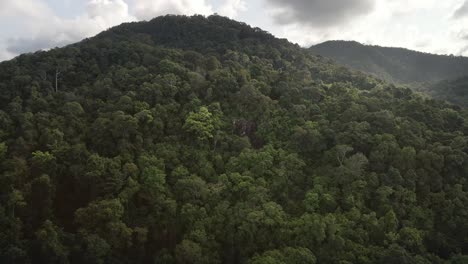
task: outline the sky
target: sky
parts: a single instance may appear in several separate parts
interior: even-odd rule
[[[180,14],[189,15],[196,14],[209,15],[215,13],[261,28],[280,38],[285,38],[302,46],[307,47],[328,40],[354,40],[365,44],[406,48],[425,52],[468,56],[468,0],[0,0],[0,61],[10,59],[23,53],[63,46],[93,36],[102,31],[125,22],[148,20],[154,17],[167,14]]]

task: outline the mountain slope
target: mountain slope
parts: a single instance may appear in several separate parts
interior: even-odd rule
[[[462,109],[440,101],[428,100],[412,92],[334,64],[284,40],[277,39],[265,32],[219,16],[202,17],[165,16],[146,22],[124,24],[76,44],[46,52],[22,55],[0,66],[0,263],[442,263],[459,263],[466,260],[468,237],[468,196],[466,176],[468,171],[467,116]]]
[[[460,77],[468,74],[468,58],[428,54],[400,48],[390,48],[364,45],[353,41],[329,41],[311,47],[310,52],[334,59],[339,63],[357,70],[372,74],[380,78],[393,82],[401,84],[422,83],[427,83]]]
[[[417,90],[422,92],[428,94],[434,98],[445,100],[460,106],[468,107],[468,76],[458,78],[449,80],[445,80],[428,85],[422,85],[417,88]]]

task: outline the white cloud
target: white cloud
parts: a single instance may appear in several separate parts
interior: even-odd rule
[[[355,40],[367,44],[407,48],[421,51],[441,54],[468,55],[468,17],[455,20],[451,18],[455,9],[460,7],[464,0],[449,0],[445,1],[425,0],[375,0],[373,11],[365,15],[351,17],[346,24],[335,24],[322,26],[298,21],[284,25],[278,25],[275,21],[274,13],[270,15],[268,24],[265,29],[280,37],[284,37],[305,47],[328,40]]]
[[[457,19],[462,18],[468,16],[468,0],[467,0],[458,8],[457,8],[453,14],[453,18]]]
[[[10,58],[14,57],[15,54],[13,54],[7,51],[6,47],[0,46],[0,62],[6,60],[10,59]]]
[[[135,20],[129,13],[128,5],[122,0],[90,0],[87,5],[87,14],[82,19],[90,21],[97,23],[99,27],[104,28],[118,24],[124,21]]]
[[[429,10],[433,8],[436,3],[436,0],[386,0],[384,1],[380,0],[379,5],[380,3],[381,7],[392,12],[393,15],[409,14],[417,10]]]
[[[135,18],[129,14],[128,5],[122,0],[91,0],[87,3],[85,13],[75,18],[63,18],[55,14],[45,3],[40,0],[23,0],[19,1],[9,0],[3,0],[0,4],[0,16],[4,19],[10,20],[10,23],[14,23],[16,28],[15,34],[5,39],[0,43],[0,47],[4,47],[0,53],[1,59],[10,58],[21,53],[30,52],[38,50],[51,48],[57,46],[61,46],[78,41],[84,38],[92,36],[110,27],[120,23],[135,20]]]
[[[3,17],[16,17],[14,16],[26,17],[29,19],[35,19],[37,20],[42,18],[44,14],[46,15],[51,14],[51,11],[46,4],[41,1],[25,0],[20,0],[16,1],[10,0],[0,0],[0,15],[3,19]]]
[[[168,14],[179,14],[190,15],[195,14],[208,15],[213,13],[213,7],[204,0],[133,0],[134,7],[136,16],[140,19],[149,20],[157,16]]]
[[[231,18],[235,18],[238,16],[239,12],[242,12],[247,10],[247,3],[243,0],[226,0],[223,4],[219,9],[218,13],[224,16],[226,16]]]

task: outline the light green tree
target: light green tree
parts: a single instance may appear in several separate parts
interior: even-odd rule
[[[213,115],[208,109],[207,107],[201,106],[197,112],[190,112],[186,119],[185,123],[183,127],[187,132],[195,136],[197,140],[201,142],[205,142],[213,138],[213,134],[219,126],[219,121],[216,120]]]

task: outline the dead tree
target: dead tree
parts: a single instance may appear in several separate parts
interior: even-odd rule
[[[57,67],[55,71],[55,92],[58,92],[58,83],[59,77],[61,73],[61,72],[58,67]]]

